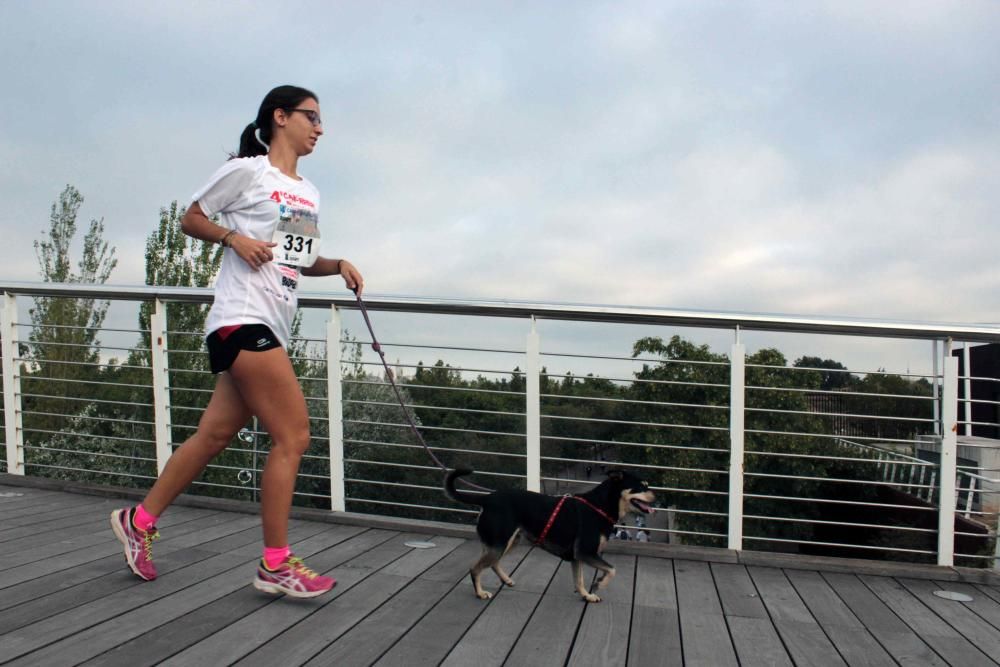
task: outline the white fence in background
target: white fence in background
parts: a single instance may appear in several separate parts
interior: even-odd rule
[[[1000,402],[971,398],[970,382],[1000,383],[997,378],[959,376],[954,343],[1000,343],[1000,327],[888,322],[636,308],[381,297],[366,298],[378,331],[381,317],[415,316],[442,335],[439,342],[414,328],[382,347],[409,360],[393,363],[408,404],[428,442],[445,461],[473,463],[481,483],[560,493],[593,485],[608,467],[626,466],[652,479],[661,504],[644,524],[622,526],[630,535],[644,530],[652,540],[705,544],[735,549],[756,548],[920,559],[995,567],[1000,494],[1000,440],[960,437],[977,427],[1000,429],[1000,419],[972,422],[971,405],[980,402],[997,413]],[[148,488],[173,451],[192,431],[212,389],[198,332],[173,328],[171,308],[207,305],[212,293],[203,289],[5,283],[1,323],[5,452],[0,471],[15,475],[39,475]],[[327,314],[317,336],[298,335],[292,349],[310,409],[314,438],[300,475],[297,502],[331,509],[466,521],[475,513],[443,498],[439,472],[411,437],[375,357],[358,346],[368,332],[348,338],[342,320],[357,308],[352,298],[303,293],[300,309]],[[935,369],[927,374],[775,365],[748,355],[744,338],[749,331],[901,341],[926,341]],[[101,328],[98,333],[55,323],[36,328],[18,313],[30,299],[100,299],[151,305],[150,330]],[[255,421],[193,487],[192,492],[257,500],[267,434]],[[694,345],[659,355],[607,349],[601,328],[635,324],[664,334],[732,331],[729,349],[714,353]],[[579,329],[592,348],[586,352],[550,348],[541,325],[555,322]],[[497,346],[478,342],[498,321],[522,320],[521,345]],[[560,363],[613,369],[591,375],[550,373],[546,368]],[[135,345],[103,345],[89,334],[136,338]],[[816,378],[839,375],[854,381],[818,387]],[[472,341],[452,343],[468,327]],[[445,363],[425,364],[421,355],[432,355]]]

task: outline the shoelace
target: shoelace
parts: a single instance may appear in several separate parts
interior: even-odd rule
[[[318,575],[317,573],[306,566],[301,558],[295,557],[289,557],[288,562],[289,566],[293,568],[298,573],[311,579],[315,579]]]
[[[149,562],[153,561],[151,550],[152,542],[160,537],[159,532],[155,530],[151,531],[147,531],[143,537],[144,549],[146,558]]]

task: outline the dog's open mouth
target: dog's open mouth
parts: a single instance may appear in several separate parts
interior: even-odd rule
[[[633,498],[629,500],[633,506],[641,512],[646,514],[650,514],[654,511],[651,505],[637,498]]]

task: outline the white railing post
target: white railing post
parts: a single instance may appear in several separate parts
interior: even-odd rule
[[[745,346],[737,341],[731,348],[730,425],[730,441],[731,445],[729,475],[728,549],[742,551],[743,537],[744,451],[745,364]]]
[[[172,453],[172,433],[170,411],[170,391],[167,334],[167,318],[166,305],[161,299],[155,299],[153,312],[150,319],[153,403],[156,457],[158,474],[162,473]]]
[[[939,397],[940,386],[938,381],[939,369],[941,358],[939,347],[940,341],[934,340],[932,343],[933,349],[932,353],[933,377],[932,389],[933,405],[933,413],[936,417],[940,412],[940,395]],[[934,426],[934,434],[937,435],[941,434],[939,421],[935,419]]]
[[[963,346],[963,362],[964,374],[963,385],[964,407],[964,435],[968,436],[972,436],[972,408],[971,385],[972,372],[971,370],[970,347],[967,341]]]
[[[957,414],[958,386],[958,359],[950,355],[944,359],[944,373],[942,393],[942,433],[939,484],[938,565],[952,566],[954,562],[954,530],[956,498],[957,434],[958,429]]]
[[[973,507],[973,502],[976,485],[976,478],[969,474],[969,483],[965,505],[964,513],[966,518],[969,518]]]
[[[540,338],[537,331],[535,318],[532,316],[530,331],[527,337],[525,379],[526,377],[526,487],[528,491],[541,492],[540,455],[540,376],[541,369],[540,358]]]
[[[340,312],[336,305],[331,305],[330,318],[327,325],[326,342],[328,377],[328,421],[331,511],[346,512],[343,415],[342,388],[341,318]]]
[[[18,355],[17,316],[17,297],[10,293],[5,293],[3,306],[0,312],[2,319],[0,335],[2,339],[2,362],[7,473],[25,476],[23,438],[20,375],[17,371],[15,359]]]

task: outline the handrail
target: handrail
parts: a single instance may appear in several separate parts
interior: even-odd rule
[[[461,300],[388,295],[366,296],[371,311],[522,319],[530,326],[524,349],[415,345],[415,348],[523,355],[508,385],[402,383],[404,387],[488,394],[483,404],[438,399],[438,393],[399,401],[432,420],[422,426],[438,436],[454,456],[492,457],[506,462],[480,474],[520,480],[531,489],[558,493],[565,483],[591,483],[591,471],[609,461],[664,472],[654,489],[670,494],[677,505],[657,511],[670,536],[704,536],[704,542],[741,550],[745,540],[880,549],[868,537],[826,536],[796,527],[762,532],[756,522],[766,515],[775,522],[859,526],[866,521],[832,521],[783,509],[789,502],[836,503],[845,506],[938,513],[938,528],[898,526],[894,519],[872,528],[923,532],[938,538],[917,553],[937,554],[939,564],[952,564],[955,557],[998,561],[998,556],[981,553],[982,540],[995,539],[1000,481],[956,466],[958,443],[950,425],[957,422],[957,360],[950,355],[951,341],[1000,342],[1000,324],[956,324],[515,301]],[[175,335],[202,335],[169,329],[165,303],[205,305],[212,301],[212,289],[1,281],[6,456],[0,461],[14,475],[28,468],[153,478],[182,436],[209,390],[188,376],[209,372],[188,363],[188,356],[205,352],[166,348]],[[420,493],[437,489],[419,471],[437,471],[409,453],[403,423],[363,357],[360,342],[345,339],[340,313],[359,308],[353,297],[325,292],[299,294],[302,307],[328,310],[326,355],[296,357],[314,362],[302,380],[325,382],[327,391],[308,396],[315,439],[327,451],[303,459],[320,462],[302,476],[311,480],[310,502],[328,501],[332,511],[345,511],[346,503],[378,503],[350,487],[360,480],[411,490],[398,506],[436,512],[470,512],[421,499]],[[935,341],[933,375],[831,369],[860,376],[877,372],[934,383],[934,396],[910,395],[890,384],[882,391],[824,392],[794,378],[778,377],[777,386],[749,378],[747,370],[787,368],[747,362],[746,346],[740,342],[739,329]],[[153,303],[155,314],[141,341],[153,341],[150,367],[116,364],[106,369],[106,358],[73,362],[87,345],[37,342],[21,354],[20,333],[28,339],[37,324],[18,321],[18,296]],[[535,322],[637,323],[736,331],[727,356],[711,359],[636,359],[602,349],[596,354],[548,350],[543,355]],[[543,357],[655,362],[669,371],[655,377],[626,377],[633,365],[620,364],[600,378],[614,389],[579,394],[543,388]],[[258,449],[230,449],[239,465],[214,465],[213,471],[239,471],[236,483],[207,478],[204,485],[257,494]],[[147,393],[105,395],[104,383],[78,392],[77,366],[93,367]],[[943,452],[940,462],[921,460],[883,445],[934,439]],[[891,504],[849,489],[852,485],[896,489],[924,502]],[[855,410],[852,405],[812,399],[820,394],[871,398],[889,409]],[[494,365],[466,360],[448,370],[509,375]],[[52,344],[54,371],[22,365]],[[384,482],[371,466],[393,467],[414,473],[401,481]],[[671,523],[674,512],[717,516],[725,521]],[[56,382],[64,369],[73,385],[66,395],[31,382]],[[949,521],[957,515],[981,523],[989,533],[982,536]],[[71,439],[76,432],[90,439],[95,419],[111,435],[80,444]],[[357,344],[359,351],[343,377],[341,346]],[[869,461],[858,473],[825,462]],[[889,431],[868,429],[871,420],[891,420]],[[477,439],[474,447],[449,436],[457,432]],[[395,369],[421,369],[421,364],[397,362]],[[118,442],[146,443],[127,452]],[[124,468],[106,460],[135,460]],[[465,415],[486,416],[487,421],[465,420]],[[170,403],[181,392],[186,404]]]
[[[518,318],[533,317],[538,319],[688,326],[765,331],[927,339],[953,339],[971,342],[1000,342],[1000,324],[916,322],[839,317],[830,317],[629,306],[610,306],[564,303],[526,302],[511,300],[469,300],[393,295],[369,295],[364,298],[370,310]],[[213,291],[207,288],[113,285],[85,285],[79,284],[0,281],[0,291],[27,296],[38,296],[130,300],[159,299],[172,302],[210,303]],[[307,307],[328,307],[332,305],[346,309],[358,308],[353,297],[327,292],[299,292],[299,305]]]

